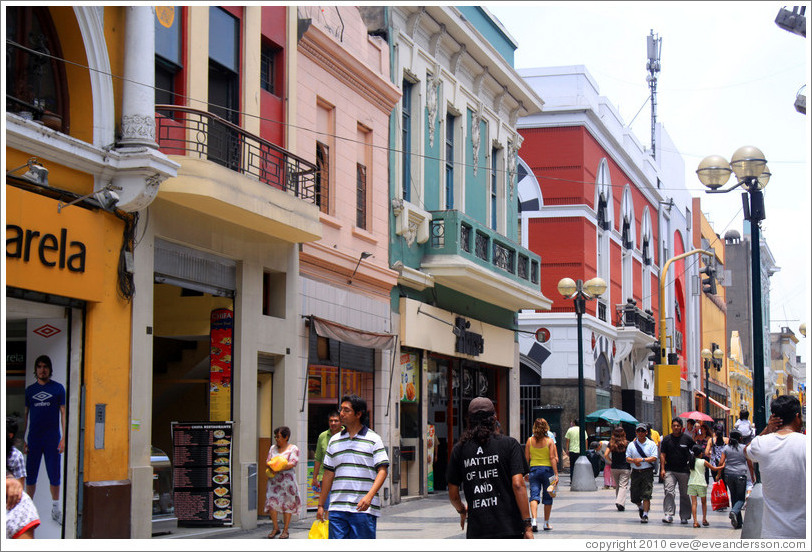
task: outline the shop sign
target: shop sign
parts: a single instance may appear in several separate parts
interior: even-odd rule
[[[6,186],[6,270],[7,284],[29,290],[93,301],[102,300],[105,287],[103,273],[106,253],[104,245],[105,236],[117,225],[109,226],[103,214],[78,207],[70,207],[58,213],[56,200],[35,194],[10,186]]]
[[[482,335],[468,330],[470,326],[470,322],[462,317],[456,317],[453,332],[456,337],[455,351],[464,354],[472,356],[479,356],[484,350],[484,340]]]
[[[230,419],[231,405],[232,353],[233,331],[233,311],[225,308],[212,310],[210,320],[210,420],[225,420]]]

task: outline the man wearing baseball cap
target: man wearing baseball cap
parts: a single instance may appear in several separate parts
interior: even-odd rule
[[[646,424],[640,422],[636,427],[636,439],[629,443],[626,453],[627,461],[631,466],[630,491],[630,500],[637,505],[641,523],[647,523],[653,489],[653,469],[657,454],[657,447],[654,442],[647,438],[648,429]]]
[[[447,470],[448,489],[450,502],[460,515],[460,528],[465,528],[466,517],[469,521],[465,538],[518,538],[533,539],[528,499],[524,480],[524,476],[528,471],[523,449],[515,438],[494,431],[497,423],[494,405],[490,399],[478,396],[468,405],[468,425],[460,440],[453,448]],[[467,505],[462,502],[460,495],[461,485],[465,494]]]

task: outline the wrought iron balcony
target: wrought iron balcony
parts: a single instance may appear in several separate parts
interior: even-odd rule
[[[432,211],[430,237],[425,255],[420,268],[430,274],[440,283],[467,294],[479,297],[513,310],[528,308],[550,308],[551,302],[540,293],[539,286],[540,257],[531,251],[513,243],[504,236],[456,210]]]
[[[638,308],[633,300],[629,299],[626,304],[616,305],[616,317],[615,326],[621,328],[628,328],[633,327],[649,335],[656,337],[656,323],[654,315],[651,311]]]
[[[305,201],[315,204],[315,177],[317,169],[315,165],[260,137],[254,135],[234,124],[212,113],[183,106],[159,104],[156,108],[156,133],[160,151],[168,155],[181,155],[208,160],[255,179],[272,187],[286,191]]]

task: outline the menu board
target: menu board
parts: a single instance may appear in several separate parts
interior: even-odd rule
[[[190,423],[172,422],[171,426],[173,447],[172,458],[175,515],[180,526],[199,525],[233,526],[231,455],[233,438],[233,422],[194,422]]]

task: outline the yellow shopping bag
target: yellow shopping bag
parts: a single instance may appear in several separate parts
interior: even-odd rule
[[[319,521],[317,518],[313,523],[309,531],[308,536],[309,539],[328,539],[328,527],[329,521],[327,520]]]

